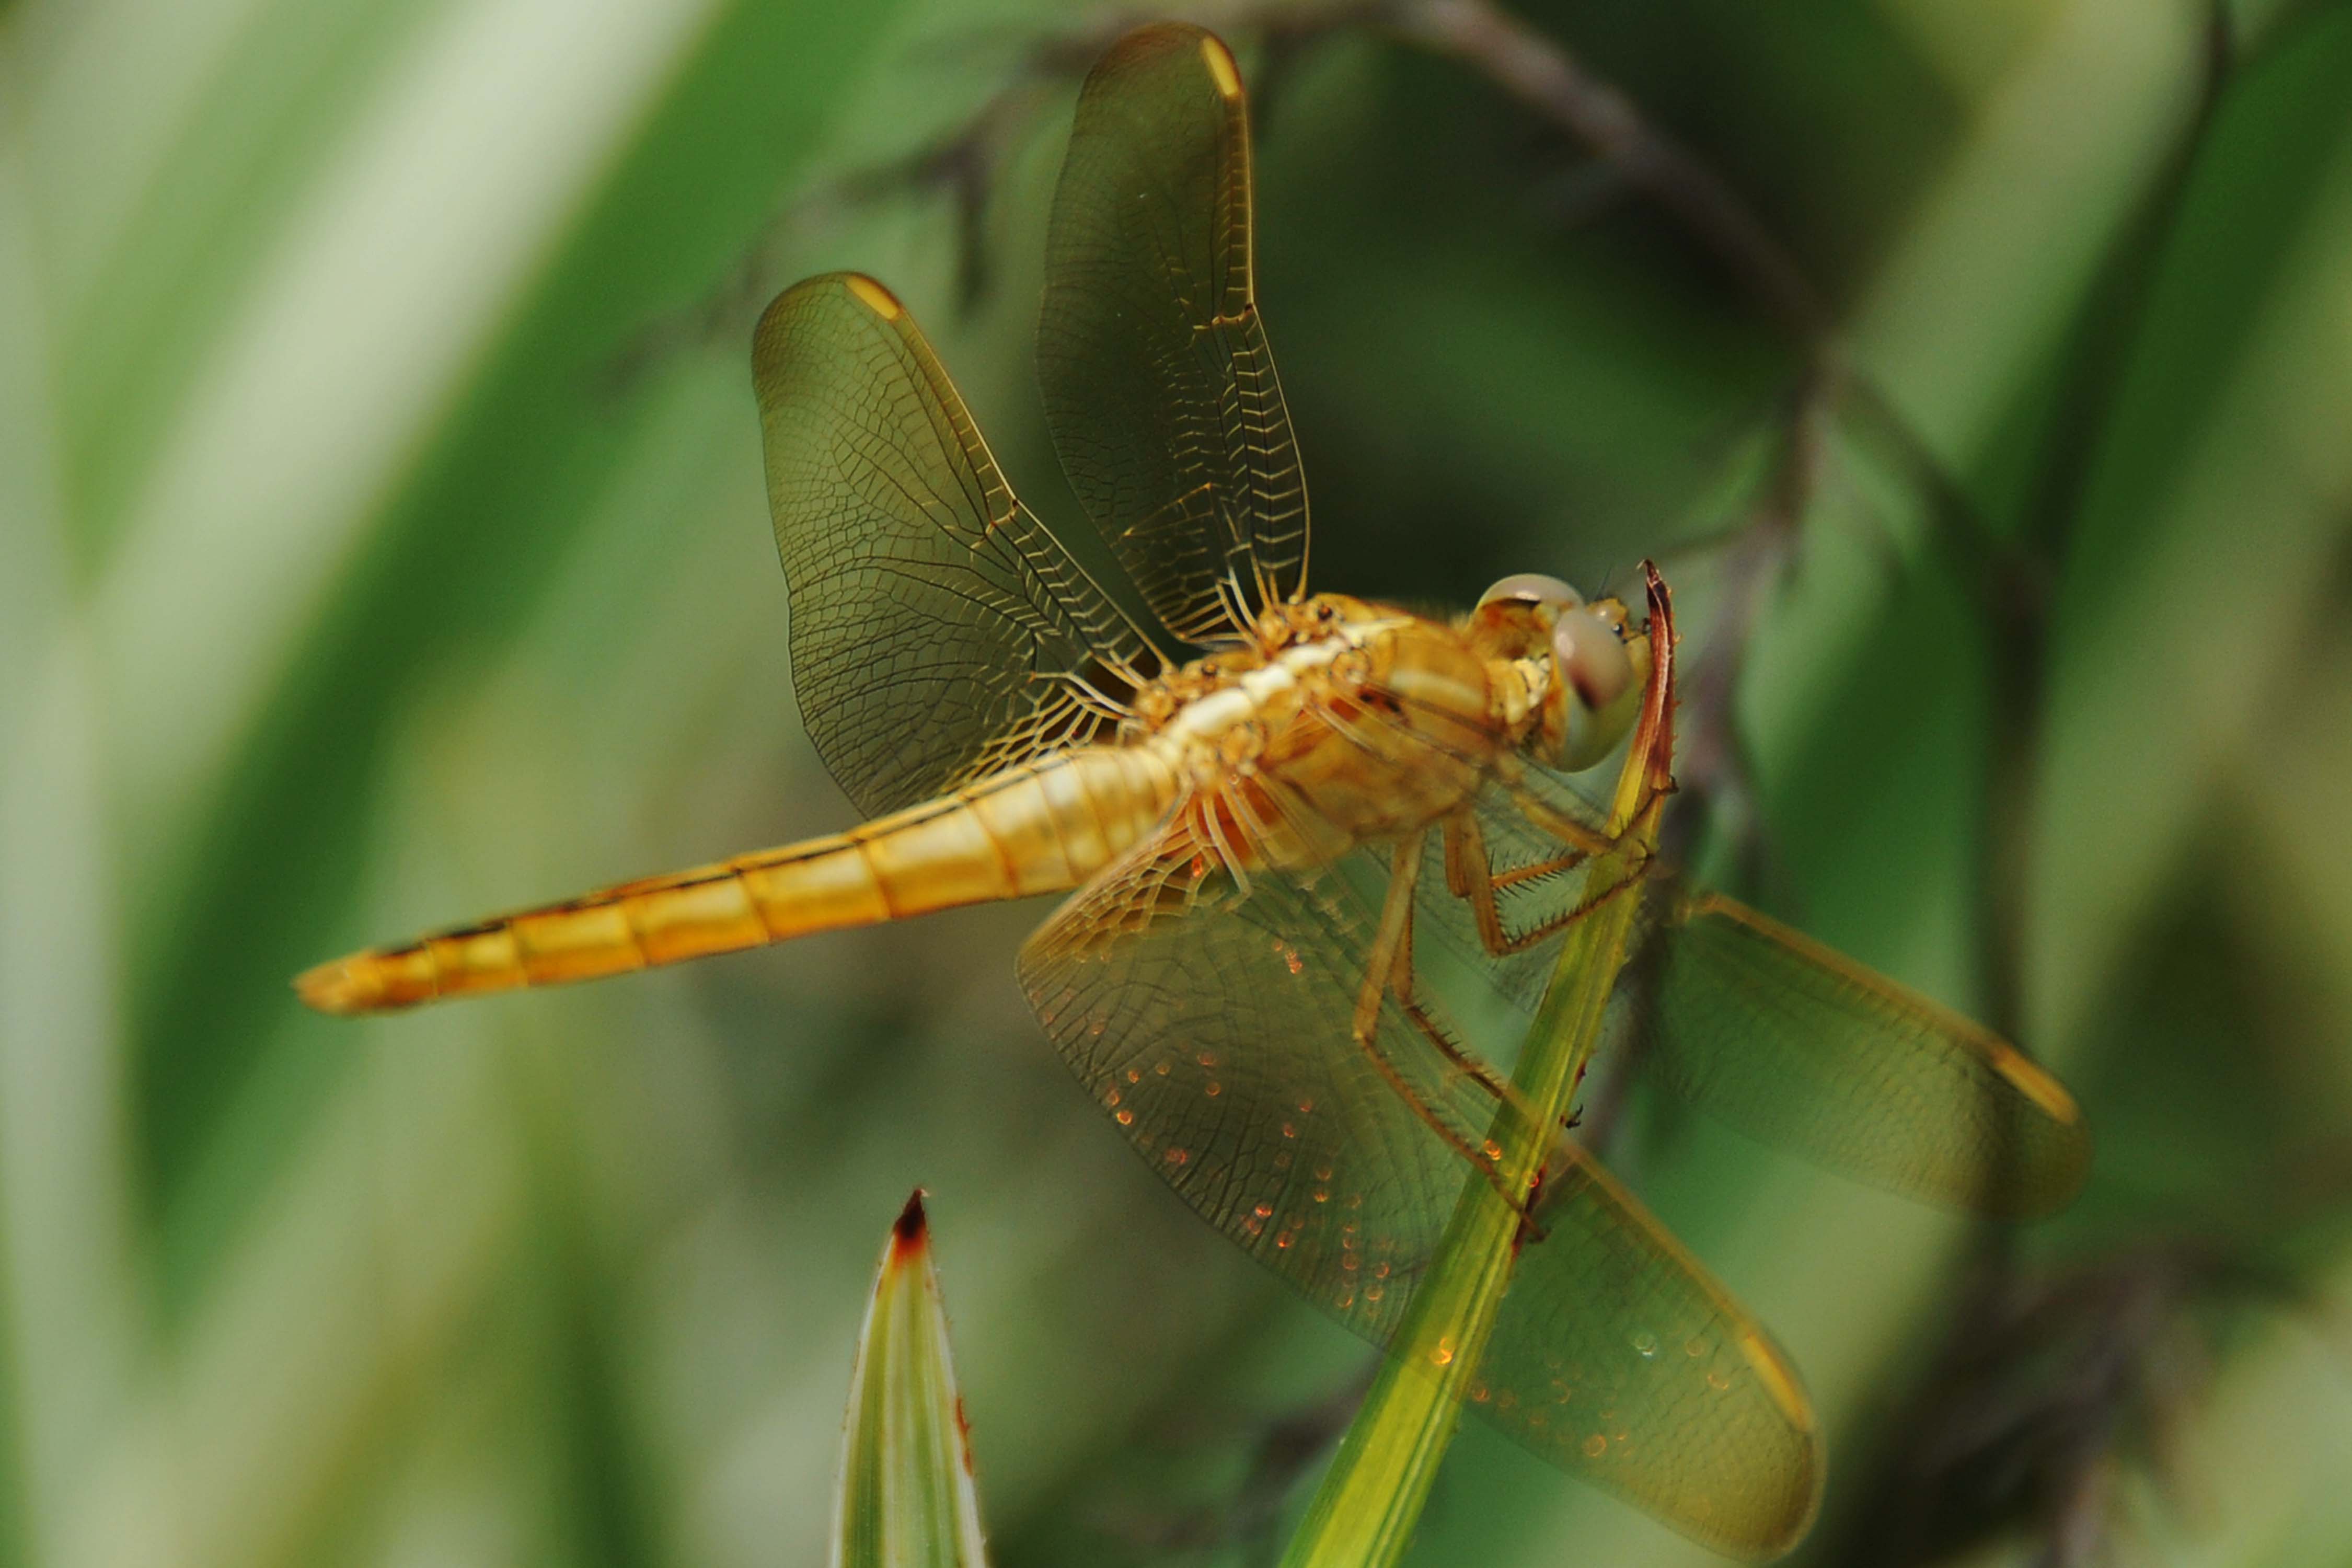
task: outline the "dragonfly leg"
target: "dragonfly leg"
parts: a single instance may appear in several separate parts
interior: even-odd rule
[[[1397,1095],[1435,1132],[1473,1164],[1527,1223],[1532,1223],[1525,1194],[1511,1192],[1497,1166],[1493,1146],[1478,1147],[1445,1121],[1402,1077],[1378,1044],[1381,1004],[1398,990],[1396,977],[1401,969],[1409,978],[1411,963],[1411,918],[1425,833],[1416,833],[1397,844],[1391,861],[1391,876],[1351,1022],[1351,1035]],[[1445,1058],[1501,1100],[1510,1092],[1480,1064],[1474,1064],[1410,998],[1409,982],[1400,1000],[1407,1016],[1436,1044]]]
[[[1405,1016],[1454,1068],[1490,1097],[1498,1107],[1507,1103],[1518,1105],[1525,1124],[1536,1125],[1540,1120],[1520,1094],[1499,1077],[1490,1066],[1454,1040],[1443,1026],[1423,1006],[1415,994],[1412,942],[1412,932],[1411,906],[1409,900],[1389,977],[1389,992]],[[1500,1158],[1491,1144],[1479,1163],[1490,1172],[1490,1181],[1519,1214],[1521,1241],[1540,1241],[1547,1234],[1533,1214],[1543,1190],[1549,1164],[1538,1168],[1526,1193],[1516,1199],[1506,1188],[1489,1162]],[[1572,1128],[1577,1118],[1571,1113],[1563,1123]],[[1411,847],[1417,859],[1420,847],[1417,841]]]
[[[1494,872],[1486,849],[1483,833],[1474,814],[1465,812],[1446,819],[1443,832],[1449,891],[1469,902],[1481,942],[1492,957],[1507,957],[1528,949],[1584,917],[1600,900],[1584,901],[1525,932],[1514,934],[1504,929],[1496,892],[1530,880],[1572,869],[1590,858],[1585,848],[1573,848],[1558,858],[1498,874]]]
[[[1403,1013],[1449,1063],[1498,1103],[1509,1098],[1512,1093],[1490,1066],[1458,1045],[1421,1003],[1416,994],[1412,957],[1412,919],[1409,900],[1389,972],[1387,990]]]
[[[1381,912],[1352,1018],[1352,1035],[1361,1044],[1375,1038],[1381,1004],[1391,986],[1397,957],[1408,952],[1412,906],[1418,879],[1424,834],[1417,833],[1399,842],[1392,856],[1390,884]]]

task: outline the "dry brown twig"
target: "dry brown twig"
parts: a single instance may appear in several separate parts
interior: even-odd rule
[[[1788,252],[1709,167],[1645,121],[1627,94],[1586,68],[1569,50],[1490,0],[1344,0],[1338,4],[1250,4],[1182,8],[1192,19],[1221,31],[1256,36],[1268,47],[1277,80],[1306,47],[1350,30],[1373,29],[1467,66],[1609,163],[1622,187],[1653,200],[1683,226],[1803,342],[1827,339],[1832,315]],[[1109,42],[1155,12],[1105,11],[1076,28],[1039,39],[1017,54],[1009,79],[963,122],[911,154],[829,183],[788,206],[730,281],[701,307],[683,312],[670,324],[719,329],[782,280],[772,273],[781,243],[840,209],[908,192],[945,192],[956,205],[960,228],[960,278],[967,303],[987,277],[979,223],[1004,160],[1048,104],[1055,86],[1078,78]],[[653,344],[663,349],[688,341],[689,334],[673,331]]]

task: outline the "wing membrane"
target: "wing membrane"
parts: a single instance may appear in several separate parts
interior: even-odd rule
[[[2059,1082],[2000,1037],[1828,947],[1717,893],[1688,891],[1660,875],[1646,892],[1644,951],[1619,984],[1632,999],[1639,1070],[1720,1120],[1832,1170],[1930,1202],[2011,1218],[2046,1213],[2070,1199],[2088,1169],[2089,1138],[2076,1106]],[[1534,931],[1577,901],[1583,880],[1574,870],[1508,882],[1516,872],[1556,858],[1563,847],[1528,824],[1496,790],[1478,802],[1480,826],[1498,877],[1497,900],[1508,932]],[[1422,879],[1415,929],[1433,933],[1525,1010],[1535,1008],[1559,954],[1557,937],[1502,959],[1485,952],[1465,903],[1447,892],[1433,847]],[[1553,784],[1545,798],[1573,812],[1565,786]]]
[[[1177,637],[1204,644],[1236,636],[1265,605],[1303,595],[1308,531],[1307,496],[1291,426],[1254,299],[1251,170],[1245,103],[1232,57],[1211,34],[1167,23],[1129,33],[1094,69],[1085,85],[1051,219],[1037,359],[1049,424],[1068,479],[1154,612]]]
[[[2088,1171],[2090,1136],[2075,1103],[2058,1081],[1999,1037],[1789,928],[1717,893],[1679,898],[1664,931],[1647,1055],[1650,1068],[1680,1094],[1747,1131],[1879,1185],[1939,1204],[2016,1218],[2049,1212],[2072,1198]]]
[[[1812,1516],[1822,1483],[1821,1448],[1809,1403],[1793,1368],[1768,1334],[1601,1165],[1567,1139],[1560,1141],[1538,1216],[1545,1237],[1524,1247],[1472,1398],[1474,1407],[1532,1450],[1612,1491],[1710,1546],[1741,1555],[1773,1555],[1795,1543]]]
[[[1050,1037],[1143,1158],[1187,1204],[1327,1313],[1377,1344],[1391,1341],[1474,1166],[1431,1122],[1472,1142],[1485,1136],[1495,1103],[1389,1002],[1380,1012],[1377,1061],[1349,1033],[1374,926],[1369,900],[1337,868],[1297,879],[1253,872],[1245,886],[1220,870],[1202,833],[1181,812],[1165,832],[1064,907],[1023,951],[1022,981]],[[1617,1492],[1695,1538],[1735,1552],[1761,1552],[1787,1545],[1810,1514],[1819,1468],[1803,1394],[1765,1334],[1610,1179],[1566,1144],[1542,1214],[1546,1236],[1525,1249],[1471,1404],[1482,1417],[1556,1465]]]
[[[1148,1163],[1202,1215],[1353,1330],[1385,1342],[1465,1180],[1476,1179],[1471,1163],[1425,1124],[1385,1080],[1381,1065],[1350,1039],[1350,1018],[1370,938],[1370,919],[1332,870],[1297,879],[1254,872],[1245,889],[1223,871],[1203,836],[1181,815],[1169,831],[1065,906],[1024,948],[1020,976],[1049,1037]],[[1453,1081],[1405,1038],[1410,1026],[1391,1003],[1379,1019],[1381,1052],[1431,1108],[1466,1140],[1482,1136],[1491,1110],[1466,1082]]]
[[[872,816],[914,803],[1053,747],[1096,738],[1116,721],[1119,700],[1157,662],[1139,631],[1012,492],[955,389],[909,316],[882,286],[856,274],[814,277],[779,295],[758,325],[753,355],[772,519],[790,596],[793,675],[808,729],[829,768],[860,809]]]

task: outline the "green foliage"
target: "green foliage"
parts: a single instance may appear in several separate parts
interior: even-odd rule
[[[919,1190],[896,1222],[883,1256],[859,1345],[844,1426],[842,1472],[836,1499],[832,1563],[838,1568],[984,1568],[986,1556],[946,1316]]]
[[[600,985],[354,1026],[302,1016],[285,977],[352,944],[847,823],[794,718],[740,317],[698,312],[757,246],[764,282],[856,266],[904,293],[1039,513],[1068,519],[1036,413],[1027,347],[1061,103],[1018,141],[983,225],[997,286],[959,320],[954,214],[932,194],[847,200],[842,180],[944,134],[1013,72],[1021,40],[1084,14],[986,0],[850,7],[801,0],[19,0],[0,11],[0,1563],[728,1564],[817,1560],[829,1514],[841,1367],[869,1278],[865,1225],[918,1181],[957,1193],[963,1369],[1003,1563],[1230,1562],[1305,1499],[1268,1429],[1343,1385],[1361,1350],[1282,1297],[1140,1170],[1044,1048],[1008,972],[1032,909],[976,911]],[[2352,1121],[2352,10],[2294,0],[2201,10],[2104,0],[1832,0],[1795,20],[1737,3],[1524,6],[1744,195],[1809,272],[1885,409],[1838,405],[1790,572],[1769,579],[1738,689],[1763,855],[1703,845],[1717,878],[1875,966],[2012,1027],[2081,1090],[2101,1142],[2090,1193],[2017,1250],[2030,1270],[2198,1256],[2291,1286],[2292,1311],[2201,1287],[2180,1317],[2212,1375],[2172,1416],[2164,1468],[2126,1446],[2106,1506],[2145,1543],[2216,1565],[2341,1560],[2352,1547],[2352,1397],[2321,1326],[2352,1290],[2342,1127]],[[1457,604],[1507,570],[1615,582],[1660,554],[1698,664],[1735,596],[1723,555],[1689,548],[1761,506],[1802,351],[1675,221],[1584,167],[1463,66],[1355,35],[1303,58],[1263,117],[1261,291],[1316,502],[1318,584]],[[1817,1560],[1855,1553],[1923,1417],[1907,1401],[1954,1320],[1961,1226],[1640,1103],[1619,1150],[1643,1198],[1780,1336],[1817,1399],[1831,1458]],[[1702,1551],[1475,1430],[1458,1441],[1408,1561],[1706,1563]],[[1981,596],[1970,548],[2023,549],[2022,597]]]

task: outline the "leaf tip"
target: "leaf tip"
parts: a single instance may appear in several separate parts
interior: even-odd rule
[[[892,1263],[902,1266],[913,1260],[927,1249],[929,1238],[928,1217],[923,1200],[927,1194],[925,1189],[917,1186],[892,1226]]]

